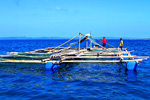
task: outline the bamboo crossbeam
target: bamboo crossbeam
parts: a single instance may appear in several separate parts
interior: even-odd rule
[[[41,55],[45,54],[44,55],[48,54],[52,54],[52,52],[50,53],[41,53],[31,52],[27,52],[21,53],[23,52],[18,52],[20,56],[21,55],[27,55],[29,54],[33,55],[31,54],[35,55],[33,54]]]
[[[0,60],[0,62],[5,63],[42,63],[41,60]]]
[[[65,60],[61,61],[61,62],[62,63],[85,63],[83,62],[88,63],[109,63],[122,62],[135,61],[141,61],[144,59],[136,59],[132,60],[120,60],[122,61],[118,60]],[[2,60],[1,58],[0,62],[5,63],[46,63],[50,62],[54,63],[55,62],[60,63],[60,62],[60,61],[52,60],[47,61],[43,62],[40,60]]]
[[[135,58],[149,58],[149,56],[138,56]]]
[[[120,60],[116,60],[112,61],[106,60],[103,61],[95,60],[90,61],[92,60],[64,60],[66,61],[62,61],[62,63],[103,63],[101,62],[106,63],[111,63],[116,62],[114,63],[119,62],[120,62]]]
[[[117,60],[65,60],[60,62],[65,63],[109,63],[122,62],[134,61],[138,61],[136,62],[144,60],[142,59],[135,59],[133,60],[121,60],[123,61]]]
[[[84,53],[79,56],[91,56],[89,55],[93,56],[97,56],[97,53],[93,54],[95,53],[92,54],[88,53],[90,54],[86,53]],[[116,54],[108,53],[101,53],[103,54],[99,54],[99,56],[102,55],[114,55],[115,56],[120,54],[121,53]]]
[[[119,55],[128,54],[128,52],[120,52],[114,53],[110,52],[98,51],[87,51],[85,52],[84,53],[84,54],[88,54],[91,55],[99,53],[97,54],[101,55]]]
[[[138,56],[78,56],[80,57],[74,56],[68,56],[63,58],[69,58],[67,59],[72,58],[72,59],[75,58],[135,58]],[[137,57],[139,58],[143,58],[145,57]],[[147,58],[147,57],[146,56],[146,58]]]
[[[106,48],[109,50],[118,50],[118,48]],[[97,49],[104,50],[102,48],[90,48],[93,49]],[[124,49],[128,49],[126,48],[121,48]]]

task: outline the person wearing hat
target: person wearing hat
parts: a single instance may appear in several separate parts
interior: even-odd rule
[[[120,46],[122,52],[123,42],[122,38],[121,37],[120,40]]]

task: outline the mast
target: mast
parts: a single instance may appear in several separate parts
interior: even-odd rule
[[[80,51],[80,45],[81,33],[79,33],[79,53]]]
[[[92,48],[92,41],[90,41],[90,48]],[[90,37],[91,35],[91,30],[90,32]]]
[[[88,47],[88,41],[90,40],[86,39],[86,50]]]

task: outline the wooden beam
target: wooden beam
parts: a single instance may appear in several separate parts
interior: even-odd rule
[[[62,63],[100,63],[104,62],[102,63],[106,62],[107,63],[120,62],[120,60],[110,60],[112,61],[107,60],[101,61],[103,60],[99,61],[101,60],[64,60],[66,61],[62,61]]]
[[[72,59],[75,58],[136,58],[138,56],[78,56],[80,57],[76,56],[66,56],[68,57],[64,56],[64,58],[69,58],[67,59],[72,58]],[[138,58],[140,58],[139,56]],[[142,56],[141,58],[143,58]]]
[[[135,61],[141,61],[144,59],[136,59],[132,60],[121,60],[123,61],[117,60],[65,60],[61,61],[62,64],[63,63],[80,63],[84,62],[89,63],[108,63],[121,62]],[[55,62],[59,63],[61,62],[60,61],[52,60],[43,62],[40,60],[0,60],[0,62],[5,63],[45,63],[50,62],[54,63]]]
[[[121,60],[123,61],[117,60],[68,60],[60,61],[63,63],[115,63],[119,62],[117,63],[122,62],[135,61],[142,61],[144,59],[138,59],[134,60]]]
[[[79,32],[79,50],[78,50],[80,53],[80,42],[81,36]]]
[[[5,63],[42,63],[41,60],[0,60],[0,62]]]

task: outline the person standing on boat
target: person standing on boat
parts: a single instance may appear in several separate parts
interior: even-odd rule
[[[120,46],[122,52],[123,42],[122,38],[121,37],[120,40]]]
[[[103,41],[103,49],[106,49],[106,42],[109,42],[110,43],[104,36],[103,39],[101,42],[102,43]]]

